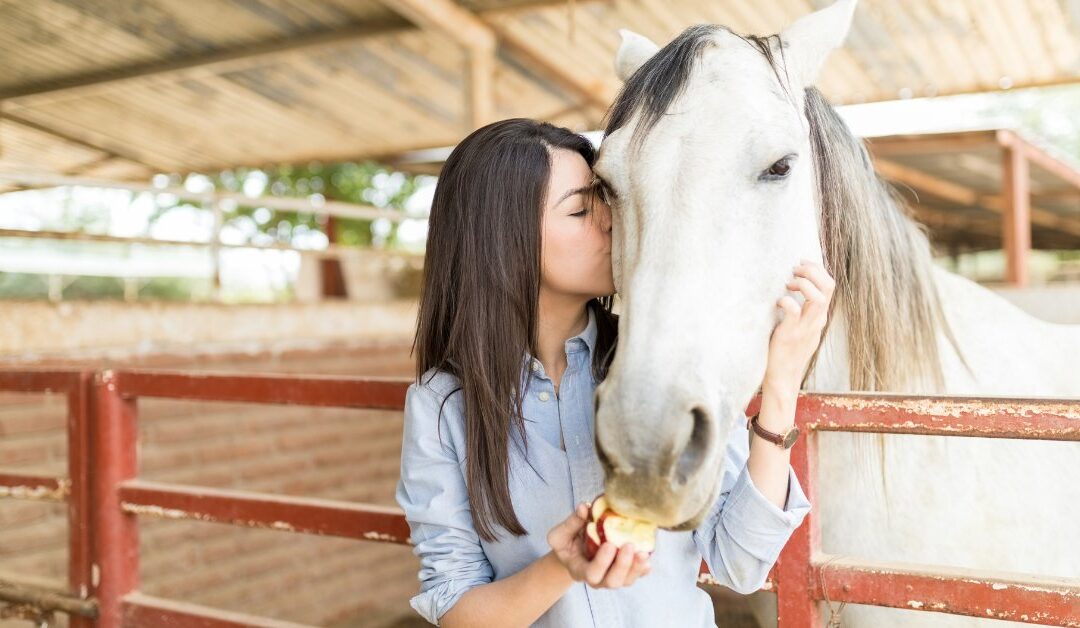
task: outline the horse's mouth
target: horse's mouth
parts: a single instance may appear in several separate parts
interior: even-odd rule
[[[678,532],[695,530],[705,519],[713,504],[708,501],[706,501],[700,510],[693,516],[689,519],[679,524],[663,528],[669,530]]]

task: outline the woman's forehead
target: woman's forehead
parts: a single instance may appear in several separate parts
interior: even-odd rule
[[[553,150],[551,170],[549,177],[549,190],[557,195],[555,199],[560,198],[565,192],[583,187],[589,184],[593,179],[592,171],[583,157],[576,152],[563,149]]]

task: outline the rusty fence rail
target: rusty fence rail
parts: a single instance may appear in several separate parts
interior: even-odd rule
[[[92,570],[90,514],[92,509],[89,481],[91,470],[89,442],[88,397],[92,375],[89,371],[67,370],[32,370],[0,371],[0,392],[64,394],[67,400],[66,421],[68,452],[67,475],[62,477],[9,473],[0,474],[0,497],[67,503],[69,565],[67,586],[50,587],[25,584],[13,574],[0,575],[0,605],[20,606],[23,617],[41,622],[49,620],[55,611],[70,614],[69,625],[73,628],[91,628],[97,615],[97,607],[92,595]]]
[[[144,595],[139,592],[138,518],[148,516],[183,518],[379,542],[408,544],[409,528],[399,509],[365,504],[143,481],[136,477],[137,399],[147,397],[205,401],[401,410],[409,380],[384,378],[297,377],[290,375],[243,375],[140,370],[91,373],[68,371],[0,372],[0,391],[63,392],[69,396],[69,478],[0,475],[0,496],[66,499],[72,524],[70,583],[72,596],[87,603],[89,612],[71,617],[76,628],[164,625],[297,627],[301,625]],[[818,524],[811,512],[784,549],[764,588],[777,593],[781,628],[808,628],[822,625],[818,604],[827,589],[831,601],[908,608],[912,599],[923,600],[922,610],[987,617],[991,617],[1059,626],[1080,626],[1080,582],[1046,578],[1005,578],[993,573],[920,565],[886,564],[821,555]],[[844,431],[1080,441],[1080,401],[919,397],[876,395],[810,395],[800,397],[796,420],[809,437],[792,451],[792,465],[813,502],[818,431]],[[701,582],[712,582],[703,562]],[[89,460],[98,460],[90,474]]]
[[[962,569],[941,566],[882,562],[834,557],[820,553],[820,524],[811,512],[789,541],[774,569],[781,628],[823,626],[818,602],[828,599],[832,602],[892,607],[1057,626],[1080,626],[1080,580],[1005,575],[990,571]],[[796,421],[809,438],[792,452],[792,465],[812,503],[816,500],[818,432],[827,431],[1071,441],[1080,441],[1080,401],[1035,399],[938,397],[885,394],[843,395],[817,394],[799,398]]]

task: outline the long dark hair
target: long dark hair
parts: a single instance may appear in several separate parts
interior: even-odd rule
[[[550,150],[562,148],[579,153],[591,167],[596,153],[589,140],[564,128],[527,119],[508,119],[479,128],[464,139],[449,156],[438,179],[431,209],[415,343],[417,382],[431,367],[457,376],[461,387],[451,392],[463,394],[466,440],[466,481],[474,524],[481,539],[496,540],[496,523],[514,535],[526,534],[514,511],[508,488],[510,428],[515,427],[525,439],[521,389],[525,352],[536,355],[541,259],[541,223],[551,165]],[[604,378],[612,359],[618,322],[611,312],[612,295],[588,301],[598,327],[591,371],[598,382]]]

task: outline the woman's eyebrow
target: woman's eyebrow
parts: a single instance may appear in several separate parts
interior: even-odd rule
[[[592,187],[591,185],[581,187],[572,189],[571,189],[564,193],[555,204],[557,206],[563,202],[563,201],[572,196],[585,193],[591,191]]]

